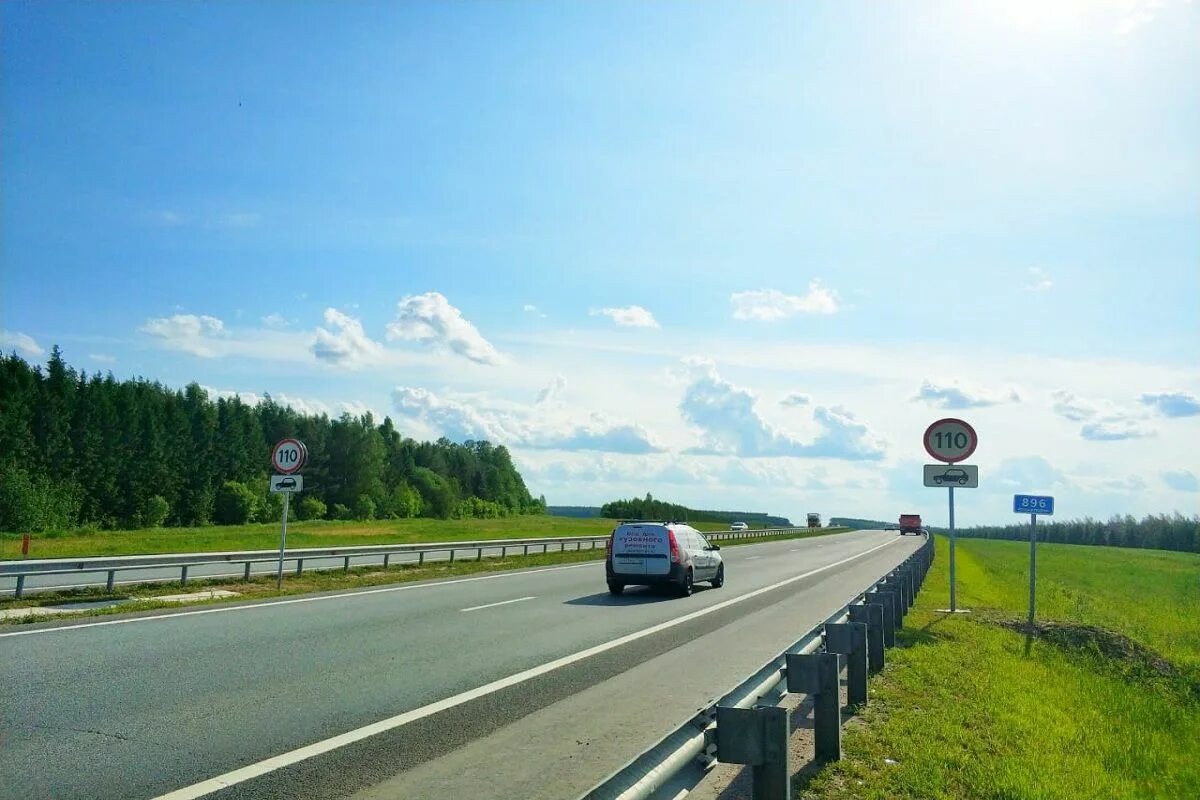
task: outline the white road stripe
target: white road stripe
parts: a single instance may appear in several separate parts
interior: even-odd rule
[[[744,559],[745,560],[753,560],[761,558],[761,556],[749,556]]]
[[[487,575],[427,583],[418,583],[334,594],[306,597],[244,605],[210,608],[126,619],[102,621],[47,628],[0,633],[0,638],[53,633],[86,628],[176,619],[182,617],[252,610],[304,603],[357,597],[472,582],[571,569],[603,566],[599,561],[530,570],[506,571]]]
[[[524,597],[518,598],[487,604],[460,609],[461,612],[470,612],[529,600],[537,598],[534,596],[526,596]]]
[[[548,673],[563,667],[693,620],[858,559],[892,544],[899,540],[891,539],[864,552],[701,609],[505,677],[476,688],[359,728],[246,766],[160,796],[153,800],[192,800],[388,731]]]

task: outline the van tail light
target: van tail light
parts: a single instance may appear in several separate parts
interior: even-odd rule
[[[668,529],[668,537],[670,552],[671,562],[676,564],[680,563],[681,558],[678,543],[674,531]]]

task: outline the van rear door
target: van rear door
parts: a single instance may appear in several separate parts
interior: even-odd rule
[[[670,570],[670,555],[667,528],[661,525],[622,525],[616,530],[613,536],[612,564],[614,573],[624,575],[666,575]]]

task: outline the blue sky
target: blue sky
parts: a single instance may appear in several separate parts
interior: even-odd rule
[[[531,488],[555,503],[591,503],[646,491],[692,504],[892,518],[900,506],[944,515],[942,493],[920,488],[921,430],[942,413],[967,417],[980,429],[982,488],[964,500],[963,523],[1005,520],[1012,491],[1054,491],[1064,515],[1197,510],[1200,267],[1200,8],[1189,2],[1018,2],[977,4],[309,3],[3,4],[0,322],[5,346],[37,361],[56,342],[75,365],[257,397],[268,391],[306,409],[387,413],[411,436],[491,437],[511,446]]]

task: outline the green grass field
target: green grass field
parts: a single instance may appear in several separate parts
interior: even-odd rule
[[[615,521],[598,518],[575,518],[537,515],[494,519],[448,520],[418,519],[347,522],[322,521],[290,522],[288,528],[288,547],[344,546],[373,544],[460,541],[464,540],[588,535],[609,533]],[[278,548],[280,525],[276,522],[236,526],[211,526],[192,528],[166,528],[120,531],[88,530],[54,534],[35,534],[31,541],[30,558],[149,554],[172,552],[201,552]],[[20,559],[21,538],[18,534],[0,533],[0,559]],[[699,530],[728,530],[726,525],[698,523]]]
[[[1028,600],[1027,543],[960,539],[958,546],[959,605],[973,612],[952,618],[935,610],[948,604],[948,542],[939,537],[936,562],[882,674],[872,679],[870,704],[847,728],[844,741],[846,759],[822,770],[797,793],[804,798],[962,798],[1064,800],[1079,798],[1200,798],[1200,555],[1065,545],[1039,545],[1039,632],[1026,655],[1026,635],[1012,628],[1024,622]]]

